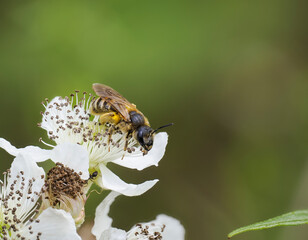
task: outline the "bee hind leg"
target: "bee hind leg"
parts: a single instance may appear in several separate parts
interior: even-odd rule
[[[120,114],[118,114],[114,112],[107,112],[109,113],[105,113],[100,116],[100,122],[101,124],[110,123],[110,124],[115,125],[119,123],[121,119],[119,115]]]

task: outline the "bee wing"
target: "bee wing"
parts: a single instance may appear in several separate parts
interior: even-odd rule
[[[92,85],[93,89],[98,96],[104,98],[110,104],[123,116],[124,120],[129,121],[130,121],[130,117],[128,109],[135,109],[137,108],[116,91],[110,87],[102,84],[101,84],[96,83]]]

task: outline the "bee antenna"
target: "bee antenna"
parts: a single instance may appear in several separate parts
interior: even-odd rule
[[[164,128],[174,125],[174,123],[169,123],[171,124],[164,125],[160,127],[155,130],[152,131],[151,135],[158,131],[159,130],[163,128]]]

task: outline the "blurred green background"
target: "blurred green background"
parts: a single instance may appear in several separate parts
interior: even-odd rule
[[[227,234],[235,228],[297,209],[308,208],[308,192],[307,137],[308,119],[307,96],[308,91],[307,44],[308,33],[306,3],[297,0],[249,1],[240,0],[230,1],[159,0],[127,1],[112,0],[98,1],[76,1],[2,1],[0,9],[0,101],[1,120],[0,135],[19,147],[32,144],[45,147],[37,141],[41,137],[47,140],[46,133],[35,125],[41,120],[40,112],[44,108],[39,104],[45,97],[66,96],[75,90],[90,91],[92,83],[100,82],[111,86],[136,105],[150,120],[153,128],[173,121],[175,125],[167,130],[170,136],[166,154],[158,168],[150,168],[141,172],[115,167],[111,168],[124,180],[138,183],[147,179],[159,178],[160,182],[146,194],[135,198],[121,197],[112,205],[111,215],[114,219],[114,226],[128,230],[134,223],[153,219],[160,212],[179,218],[187,230],[186,239],[194,240],[207,239],[226,239]],[[277,229],[244,234],[233,239],[268,240],[307,239],[308,226]],[[87,219],[91,224],[96,206],[103,197],[93,193],[87,204]],[[9,168],[12,158],[3,149],[0,153],[1,170]],[[81,231],[85,239],[92,239],[86,236],[90,225],[86,225]]]

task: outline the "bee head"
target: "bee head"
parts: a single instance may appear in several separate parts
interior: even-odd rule
[[[153,145],[154,136],[157,131],[163,128],[168,127],[173,125],[173,123],[171,123],[160,127],[155,130],[154,131],[151,127],[144,125],[141,126],[137,129],[136,134],[136,138],[137,140],[144,149],[148,151],[151,150],[151,149]]]
[[[147,151],[148,151],[152,148],[153,144],[153,137],[154,139],[153,133],[153,129],[148,126],[144,125],[143,125],[139,127],[136,132],[136,138],[137,140],[143,148]]]

